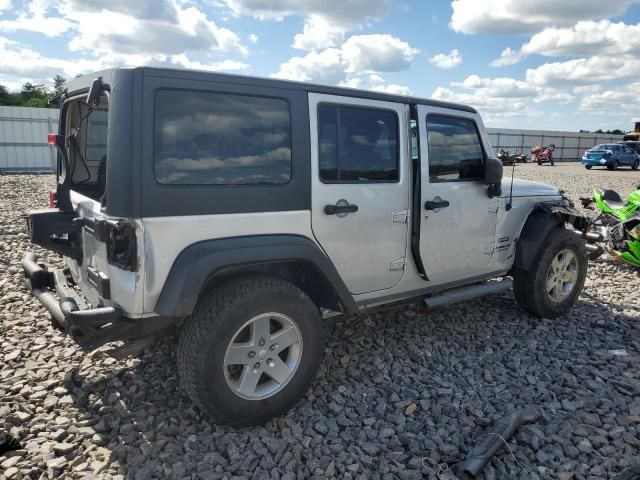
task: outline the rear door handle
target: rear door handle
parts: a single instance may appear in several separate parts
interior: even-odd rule
[[[346,205],[325,205],[324,210],[325,214],[330,215],[342,214],[353,213],[358,211],[358,206],[354,204],[350,204]]]
[[[426,201],[424,207],[427,210],[435,210],[448,207],[450,205],[449,201],[445,200],[435,200],[433,201]]]

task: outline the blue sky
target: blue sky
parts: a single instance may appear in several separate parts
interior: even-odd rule
[[[57,72],[68,78],[100,69],[122,65],[163,65],[269,76],[405,94],[468,103],[478,108],[489,126],[564,130],[630,128],[632,120],[640,116],[637,100],[640,92],[640,0],[438,0],[432,1],[384,0],[107,0],[0,0],[0,83],[16,90],[26,81],[47,83]]]

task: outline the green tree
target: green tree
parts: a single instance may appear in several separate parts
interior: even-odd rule
[[[54,95],[60,95],[63,93],[64,89],[64,84],[66,83],[66,79],[60,75],[55,75],[53,79],[54,85]]]
[[[11,105],[10,101],[11,99],[11,95],[7,88],[4,85],[0,85],[0,105]]]
[[[51,93],[49,89],[43,84],[33,84],[27,81],[22,87],[20,94],[22,98],[21,105],[31,107],[47,107]]]

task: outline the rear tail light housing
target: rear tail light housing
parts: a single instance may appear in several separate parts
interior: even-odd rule
[[[108,263],[112,265],[126,270],[133,271],[137,270],[137,244],[136,240],[135,227],[129,223],[119,223],[115,224],[111,224],[108,230],[106,241],[107,257]]]

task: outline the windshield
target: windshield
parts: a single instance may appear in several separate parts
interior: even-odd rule
[[[590,149],[591,151],[604,150],[610,150],[615,146],[608,144],[600,144],[595,146]]]
[[[100,200],[104,192],[106,181],[107,142],[108,124],[108,98],[103,95],[99,104],[93,108],[89,108],[84,99],[72,100],[66,108],[65,141],[65,147],[69,161],[69,167],[68,174],[70,178],[71,188],[95,200]]]

